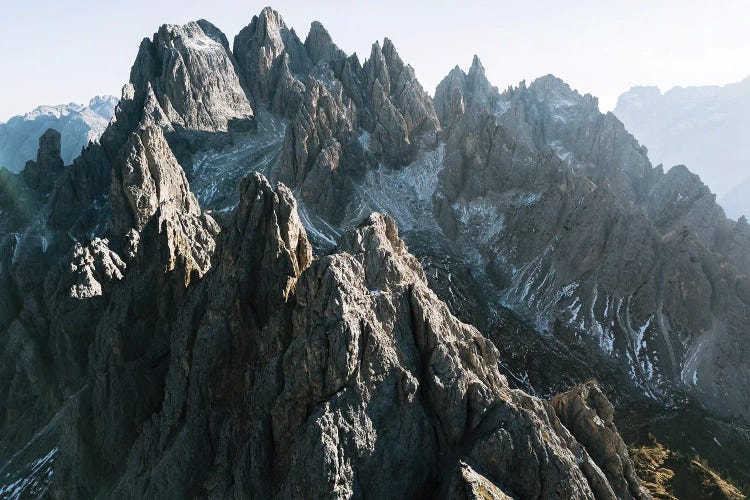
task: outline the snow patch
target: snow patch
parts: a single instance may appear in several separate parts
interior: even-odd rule
[[[653,316],[650,316],[644,324],[640,327],[636,333],[636,340],[634,346],[634,351],[637,353],[642,349],[646,348],[646,344],[644,338],[645,334],[651,323],[653,319]]]
[[[498,236],[502,233],[505,227],[505,217],[498,209],[498,204],[491,199],[486,197],[476,198],[468,202],[459,203],[454,206],[458,219],[463,225],[472,229],[479,237],[479,241],[486,243],[490,243]]]
[[[705,350],[710,338],[708,335],[704,334],[698,338],[692,346],[690,346],[686,355],[686,360],[681,371],[680,378],[684,384],[691,384],[695,387],[698,383],[698,365],[703,356],[702,354]]]
[[[558,140],[554,140],[547,144],[553,151],[556,156],[568,166],[575,169],[581,168],[583,166],[577,159],[574,154],[570,151]]]
[[[492,109],[492,113],[497,119],[501,118],[504,114],[508,112],[511,106],[511,102],[500,99],[496,104],[493,110]]]
[[[362,130],[358,137],[358,141],[362,147],[364,151],[370,152],[370,133],[364,130]]]
[[[338,237],[340,236],[340,232],[334,228],[329,224],[318,217],[315,217],[315,224],[302,202],[298,202],[298,212],[300,219],[308,234],[311,238],[327,246],[332,247],[336,246]],[[301,198],[297,197],[298,201]]]
[[[28,464],[24,469],[21,476],[17,478],[11,477],[11,473],[6,473],[4,477],[0,478],[0,481],[13,480],[4,485],[0,486],[0,498],[20,499],[26,497],[34,498],[42,495],[46,490],[52,479],[54,458],[59,448],[55,447],[42,457],[35,460]]]
[[[13,251],[11,264],[15,263],[17,261],[20,249],[21,239],[20,235],[17,233],[13,233],[15,241],[14,249]]]
[[[225,49],[221,44],[207,36],[202,37],[182,36],[180,39],[185,47],[191,50],[199,52],[217,52],[224,53]]]

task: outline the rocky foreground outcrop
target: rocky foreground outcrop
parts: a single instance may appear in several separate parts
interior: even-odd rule
[[[595,427],[602,401],[577,400],[581,414],[566,428],[568,415],[551,404],[510,388],[498,369],[498,351],[474,328],[458,321],[428,287],[419,262],[408,253],[392,219],[376,213],[343,237],[334,253],[314,259],[292,195],[282,184],[273,189],[263,177],[254,173],[243,182],[241,203],[222,240],[212,268],[199,283],[191,286],[160,342],[169,354],[156,370],[149,346],[145,355],[151,366],[135,370],[114,360],[136,347],[132,338],[118,335],[111,316],[123,307],[117,291],[97,329],[88,386],[75,396],[56,457],[52,497],[96,495],[117,498],[246,497],[415,497],[473,498],[477,489],[520,498],[644,498],[626,451],[598,441],[585,426]],[[142,376],[163,390],[162,398],[156,390],[134,408],[128,393]],[[137,269],[128,271],[122,286],[145,279]],[[620,440],[610,421],[608,438]],[[159,288],[154,293],[172,295],[169,289]],[[140,252],[153,253],[141,241]],[[155,331],[144,323],[141,332]],[[127,391],[114,398],[112,392]]]

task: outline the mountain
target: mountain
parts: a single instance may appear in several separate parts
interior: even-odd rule
[[[430,98],[388,38],[375,43],[364,61],[339,49],[321,24],[313,23],[304,41],[268,7],[235,37],[234,45],[209,21],[164,26],[142,42],[113,122],[71,165],[62,166],[59,134],[43,134],[36,159],[20,173],[0,176],[0,493],[46,494],[54,498],[312,497],[583,498],[648,498],[628,450],[650,435],[677,456],[699,454],[712,466],[749,485],[748,330],[750,228],[745,220],[729,221],[699,178],[683,167],[653,168],[644,150],[613,114],[600,114],[595,97],[579,94],[552,74],[501,92],[489,83],[476,56],[467,72],[454,68]]]
[[[73,103],[54,106],[41,106],[26,114],[10,118],[7,123],[0,123],[0,164],[12,172],[18,172],[22,170],[26,162],[35,158],[37,150],[37,140],[46,130],[52,128],[62,133],[61,152],[63,161],[69,165],[89,142],[98,140],[113,116],[118,99],[112,96],[96,96],[86,105]]]
[[[736,217],[747,217],[747,214],[750,214],[750,203],[748,195],[750,192],[750,176],[741,181],[722,196],[720,201],[722,206],[726,211],[727,213]]]
[[[677,87],[663,93],[657,87],[635,87],[620,96],[614,114],[625,123],[626,128],[648,147],[650,157],[654,162],[669,166],[681,164],[687,165],[695,173],[717,194],[719,202],[733,219],[750,213],[750,191],[746,188],[750,182],[750,148],[745,146],[744,134],[750,125],[750,77],[738,83],[721,86],[691,87]]]

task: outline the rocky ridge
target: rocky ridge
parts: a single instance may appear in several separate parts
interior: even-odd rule
[[[376,214],[344,236],[335,253],[314,260],[291,193],[281,184],[274,190],[262,176],[254,175],[243,181],[242,200],[217,253],[214,267],[183,302],[171,339],[169,366],[163,379],[164,401],[154,417],[136,413],[126,420],[108,404],[120,398],[99,399],[95,387],[90,397],[77,395],[75,416],[63,441],[78,440],[78,446],[58,451],[52,496],[83,495],[98,480],[101,494],[119,498],[150,498],[258,494],[277,497],[432,495],[453,497],[468,488],[464,467],[471,467],[473,480],[508,495],[578,498],[646,498],[636,479],[631,489],[615,492],[611,484],[626,484],[629,479],[597,462],[561,423],[551,405],[510,388],[498,369],[496,348],[475,329],[456,320],[428,287],[419,263],[407,251],[391,218]],[[95,470],[126,471],[93,481],[82,464],[104,460]],[[619,450],[601,460],[630,462],[626,452]],[[122,438],[132,432],[137,436],[129,453]],[[96,350],[93,361],[108,355],[108,349]],[[99,327],[97,336],[104,340],[110,327]],[[68,455],[74,450],[86,450],[94,456]],[[93,430],[83,431],[84,421],[95,422]],[[139,279],[136,271],[130,271],[126,280]],[[111,324],[106,315],[100,324]]]
[[[31,193],[29,204],[5,203],[11,213],[0,247],[4,336],[2,401],[0,479],[10,485],[21,461],[33,449],[53,471],[50,494],[57,497],[224,496],[262,490],[266,496],[428,494],[455,497],[491,490],[497,497],[644,497],[600,389],[587,385],[547,402],[526,393],[551,395],[590,375],[592,366],[607,366],[605,386],[625,402],[645,397],[671,408],[692,392],[712,411],[737,415],[747,403],[740,389],[746,375],[742,352],[747,226],[730,222],[688,171],[652,169],[645,152],[612,115],[599,115],[594,97],[579,95],[553,76],[500,93],[488,83],[477,57],[467,75],[455,68],[430,99],[387,38],[364,63],[337,48],[321,24],[314,24],[304,44],[272,9],[265,9],[235,38],[233,51],[220,31],[205,21],[163,28],[143,42],[112,124],[69,168],[64,168],[49,197],[13,177]],[[539,357],[562,352],[567,371],[553,374],[516,362],[525,342],[537,343]],[[538,330],[509,336],[509,309]],[[394,411],[405,424],[393,430]],[[396,227],[418,258],[409,255]],[[698,290],[683,299],[675,290]],[[486,336],[455,317],[479,326]]]
[[[748,404],[732,381],[745,380],[747,366],[733,354],[743,352],[745,343],[739,340],[746,332],[744,288],[748,267],[745,255],[747,224],[728,220],[707,188],[682,166],[666,172],[651,167],[645,153],[612,115],[600,115],[591,96],[580,96],[554,77],[546,77],[502,94],[492,92],[490,104],[468,109],[457,124],[447,130],[449,155],[443,173],[438,219],[447,235],[457,238],[476,230],[462,216],[487,207],[498,215],[497,234],[475,233],[471,236],[486,244],[479,246],[512,308],[552,330],[558,320],[598,342],[604,351],[627,360],[634,380],[657,398],[675,380],[718,411],[744,415]],[[475,63],[465,80],[452,76],[459,90],[439,89],[435,101],[451,101],[450,92],[483,93],[488,85],[471,83],[481,71]],[[486,109],[501,109],[495,116]],[[722,371],[730,365],[732,375]]]

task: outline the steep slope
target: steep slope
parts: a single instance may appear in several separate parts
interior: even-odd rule
[[[596,375],[618,405],[653,404],[652,416],[698,397],[711,412],[741,416],[747,404],[746,316],[749,227],[726,220],[705,187],[685,169],[653,170],[643,150],[612,114],[600,115],[594,97],[582,96],[552,76],[500,93],[487,81],[478,58],[467,73],[455,68],[430,99],[389,40],[375,44],[364,63],[340,51],[317,22],[303,43],[273,10],[265,9],[235,38],[233,51],[219,30],[206,21],[162,28],[142,44],[115,118],[101,138],[62,172],[49,196],[25,181],[29,174],[9,177],[6,192],[31,194],[27,210],[7,199],[0,206],[14,207],[0,244],[3,320],[0,438],[2,484],[49,490],[56,497],[223,497],[259,491],[261,496],[429,494],[463,498],[489,491],[498,497],[642,497],[610,406],[597,386],[587,384],[549,402],[528,393],[549,397]]]
[[[654,162],[668,166],[683,164],[689,166],[718,196],[718,200],[731,218],[750,215],[749,191],[733,192],[734,188],[747,179],[747,169],[750,164],[750,150],[745,145],[744,135],[750,124],[750,107],[747,102],[750,95],[750,77],[740,82],[723,86],[689,87],[677,87],[663,93],[657,87],[635,87],[620,96],[614,112],[636,138],[648,147],[650,157]]]
[[[49,128],[57,130],[61,135],[61,155],[64,162],[69,165],[89,142],[98,140],[113,116],[118,100],[112,96],[96,96],[86,105],[73,103],[55,106],[41,106],[31,112],[10,118],[7,123],[0,123],[0,165],[15,173],[22,170],[26,162],[36,157],[38,138]]]
[[[444,199],[438,209],[440,225],[457,239],[469,238],[485,243],[479,247],[511,307],[552,331],[554,322],[561,322],[630,365],[631,377],[656,397],[665,396],[670,384],[684,385],[715,410],[746,416],[748,402],[740,388],[747,379],[747,367],[743,362],[748,324],[744,311],[748,304],[742,292],[748,269],[746,257],[731,248],[747,238],[747,225],[727,220],[704,185],[682,167],[666,173],[651,167],[645,153],[612,115],[600,115],[592,98],[580,96],[550,76],[502,94],[490,92],[487,105],[470,106],[488,86],[473,83],[482,72],[476,60],[468,76],[452,75],[453,90],[445,82],[436,94],[436,101],[449,102],[463,92],[471,97],[462,117],[447,115],[442,120],[457,123],[447,128],[449,157],[441,180]],[[492,234],[475,221],[490,216],[497,218]]]
[[[505,495],[571,498],[645,498],[627,453],[618,448],[594,458],[561,421],[550,404],[510,388],[498,369],[498,350],[474,328],[457,321],[430,290],[418,261],[406,251],[392,219],[372,214],[362,226],[344,235],[335,253],[314,260],[291,192],[281,184],[275,190],[257,173],[242,181],[240,204],[223,233],[210,271],[205,256],[212,255],[217,226],[199,208],[160,128],[144,123],[127,141],[113,167],[109,241],[97,238],[87,245],[77,243],[68,260],[48,277],[45,309],[50,312],[50,325],[27,325],[21,316],[9,333],[20,339],[35,329],[48,335],[48,386],[19,378],[5,407],[13,409],[20,382],[36,390],[47,405],[35,409],[55,416],[3,465],[3,494],[49,493],[54,497],[152,498],[259,494],[277,497],[427,494],[454,498],[480,487]],[[3,428],[22,433],[28,423],[6,413]],[[18,358],[4,366],[42,369],[44,363]],[[611,462],[625,464],[623,469],[608,468]],[[88,360],[80,351],[90,345]]]
[[[213,270],[178,303],[172,335],[157,335],[166,320],[159,313],[156,324],[140,324],[138,337],[119,335],[118,316],[134,306],[123,306],[123,296],[142,289],[140,281],[155,272],[136,256],[98,323],[88,384],[68,402],[59,447],[54,450],[53,496],[101,496],[119,498],[154,498],[194,496],[244,496],[250,493],[277,497],[431,495],[455,498],[477,483],[508,496],[570,498],[645,498],[623,445],[594,458],[563,424],[549,404],[512,389],[498,371],[496,348],[473,328],[456,320],[429,289],[419,263],[407,252],[391,219],[376,214],[344,237],[336,253],[314,260],[290,192],[282,184],[274,191],[263,177],[254,174],[243,182],[241,203],[222,239]],[[125,406],[135,377],[164,389],[163,404],[141,394],[136,408]],[[168,272],[153,288],[157,304],[175,295]],[[167,373],[154,368],[154,358],[169,338]],[[148,346],[145,353],[130,361],[119,357],[137,346]],[[154,255],[153,240],[142,239],[138,255]],[[596,407],[591,410],[591,425],[597,426]],[[158,410],[154,417],[149,416],[148,404]]]

